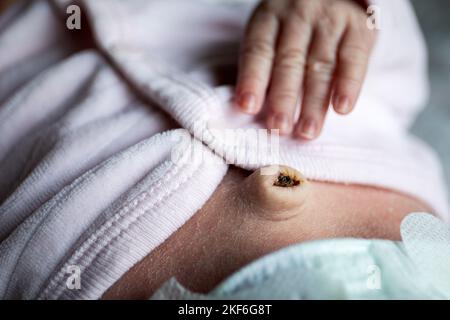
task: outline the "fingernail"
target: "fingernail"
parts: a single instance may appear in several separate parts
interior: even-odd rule
[[[299,137],[306,139],[313,139],[316,137],[317,125],[315,121],[311,119],[306,119],[308,120],[303,120],[303,121],[300,127],[300,131],[298,133]]]
[[[256,111],[256,96],[250,93],[244,93],[239,96],[237,100],[237,103],[241,110],[247,113],[255,113]]]
[[[272,128],[278,129],[280,130],[280,134],[285,135],[290,133],[292,129],[291,123],[288,116],[286,114],[282,113],[278,113],[274,115],[273,115],[271,120]]]
[[[342,114],[346,114],[350,112],[350,102],[348,98],[344,96],[337,96],[335,99],[334,107],[336,111]]]

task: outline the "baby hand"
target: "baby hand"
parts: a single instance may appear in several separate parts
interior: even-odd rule
[[[368,65],[369,58],[375,39],[375,32],[367,27],[365,9],[359,4],[360,0],[268,0],[261,3],[256,9],[248,25],[240,58],[239,73],[236,94],[236,103],[241,110],[250,114],[258,114],[264,105],[267,110],[267,125],[269,129],[280,129],[280,134],[287,135],[291,134],[300,139],[314,139],[320,134],[330,101],[335,111],[343,115],[351,112],[359,95]],[[301,95],[301,111],[299,121],[295,123],[296,104]]]

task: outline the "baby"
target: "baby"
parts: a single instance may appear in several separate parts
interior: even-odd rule
[[[445,218],[448,208],[438,160],[430,149],[407,132],[426,98],[425,49],[412,11],[407,1],[376,0],[387,16],[379,33],[368,27],[365,2],[353,0],[244,1],[237,3],[198,1],[81,0],[83,16],[82,31],[69,31],[59,18],[67,12],[67,0],[23,2],[0,20],[0,205],[0,299],[70,299],[149,298],[167,279],[174,277],[190,290],[207,293],[226,277],[257,258],[296,243],[341,237],[400,240],[399,224],[409,212],[429,212]],[[273,159],[270,152],[259,153],[252,137],[241,134],[243,129],[266,131],[266,127],[280,130],[278,157]],[[79,51],[73,32],[89,38],[88,21],[92,28],[91,49]],[[239,42],[242,46],[237,85],[221,80],[236,69]],[[189,158],[192,145],[201,150],[206,158],[199,161]],[[220,128],[231,129],[239,139],[232,141],[221,135]],[[80,275],[81,287],[69,281]],[[188,139],[177,139],[182,132]],[[240,41],[247,24],[244,42]]]
[[[263,175],[259,170],[250,175],[242,170],[232,168],[204,207],[185,225],[160,247],[133,268],[107,292],[104,298],[147,298],[170,277],[174,277],[194,292],[208,292],[227,276],[260,256],[295,243],[319,239],[352,237],[400,240],[400,222],[410,212],[433,212],[431,208],[417,199],[398,193],[373,187],[344,185],[307,181],[300,172],[288,167],[281,167],[271,175]],[[235,102],[243,112],[254,115],[263,111],[268,129],[278,129],[282,135],[291,135],[303,141],[318,138],[331,101],[335,112],[345,115],[352,111],[362,87],[376,35],[376,31],[367,27],[366,2],[353,0],[267,0],[257,6],[248,24],[241,52]],[[301,116],[296,115],[300,103]]]

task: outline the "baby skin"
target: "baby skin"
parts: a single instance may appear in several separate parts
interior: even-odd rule
[[[103,298],[108,299],[147,299],[167,280],[174,276],[184,286],[196,292],[207,292],[238,269],[264,255],[296,243],[321,239],[350,237],[359,238],[374,238],[400,240],[400,223],[408,213],[420,211],[432,212],[430,208],[409,196],[391,191],[356,185],[345,185],[308,181],[296,170],[285,167],[275,167],[272,175],[263,175],[260,170],[251,174],[240,169],[231,168],[215,192],[205,205],[181,228],[159,247],[131,269],[114,285],[106,293]]]
[[[235,102],[239,109],[248,114],[256,115],[262,112],[267,116],[266,122],[269,129],[279,129],[282,135],[291,135],[302,140],[311,140],[317,138],[321,131],[330,102],[337,113],[345,115],[351,112],[358,98],[365,76],[370,56],[376,37],[376,29],[368,27],[366,10],[367,5],[365,0],[265,0],[257,7],[249,21],[240,56],[239,71],[236,90]],[[300,116],[295,116],[300,105]]]

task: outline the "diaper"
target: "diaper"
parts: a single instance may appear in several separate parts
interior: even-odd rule
[[[450,232],[442,222],[428,214],[411,214],[402,222],[402,233],[403,243],[383,240],[341,239],[324,240],[294,245],[262,258],[235,273],[207,295],[197,294],[186,289],[174,279],[170,280],[155,293],[152,299],[450,299],[450,277],[447,272],[450,267]]]

